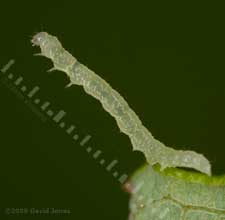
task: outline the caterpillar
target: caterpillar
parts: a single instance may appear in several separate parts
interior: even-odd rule
[[[125,133],[129,137],[133,147],[133,150],[137,150],[143,152],[147,161],[151,165],[160,164],[161,170],[163,170],[168,167],[183,167],[192,168],[208,175],[211,175],[211,166],[209,161],[204,156],[193,151],[188,151],[176,150],[167,146],[155,139],[148,129],[144,126],[139,118],[133,110],[129,106],[125,99],[104,80],[84,65],[82,64],[68,52],[63,47],[57,38],[45,32],[40,32],[33,36],[31,41],[34,46],[39,46],[41,50],[40,56],[41,55],[51,59],[54,66],[51,70],[59,70],[66,73],[70,80],[69,86],[74,85],[78,85],[83,86],[85,92],[91,95],[100,101],[105,110],[114,117],[121,132]]]

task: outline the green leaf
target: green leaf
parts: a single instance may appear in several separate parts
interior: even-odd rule
[[[184,171],[180,169],[172,168],[165,169],[164,171],[160,171],[159,165],[153,167],[146,165],[139,170],[134,174],[126,185],[129,185],[129,189],[131,194],[130,207],[130,220],[220,220],[225,219],[225,176],[217,177],[209,177],[203,174],[192,172]]]

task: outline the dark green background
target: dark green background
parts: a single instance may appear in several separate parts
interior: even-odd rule
[[[81,87],[64,88],[69,81],[64,73],[56,72],[47,75],[46,70],[52,67],[51,62],[44,58],[31,56],[34,53],[39,52],[38,48],[31,47],[30,40],[35,33],[46,31],[58,37],[65,47],[76,57],[106,80],[121,93],[155,137],[170,146],[175,146],[179,149],[191,149],[204,154],[212,163],[214,175],[225,173],[224,159],[225,147],[225,76],[224,13],[225,5],[223,1],[184,1],[132,1],[75,1],[9,1],[0,3],[1,10],[0,21],[1,28],[0,45],[0,66],[4,66],[11,58],[17,62],[8,70],[15,75],[24,77],[24,82],[30,89],[37,85],[42,89],[38,94],[42,101],[49,100],[55,111],[62,109],[67,111],[66,122],[76,124],[79,135],[84,136],[89,133],[92,137],[89,145],[104,152],[101,157],[109,162],[116,158],[120,163],[114,168],[120,172],[130,174],[144,162],[143,154],[132,151],[129,139],[120,133],[114,120],[105,112],[97,101],[85,93]],[[28,216],[29,219],[99,219],[125,220],[128,215],[128,195],[122,191],[119,182],[96,161],[85,150],[54,123],[50,120],[44,123],[19,99],[5,86],[1,83],[0,88],[1,107],[0,112],[1,149],[0,156],[0,219],[25,219],[26,215],[8,215],[4,213],[5,208],[43,208],[52,207],[71,210],[71,215],[46,215]],[[4,79],[1,75],[0,82]]]

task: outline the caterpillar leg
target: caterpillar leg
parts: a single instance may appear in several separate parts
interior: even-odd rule
[[[48,72],[52,72],[57,70],[57,68],[53,67],[48,70],[46,71]]]
[[[41,53],[36,53],[34,54],[32,55],[34,56],[45,56]]]
[[[69,83],[65,86],[65,89],[70,87],[74,84],[71,82]]]

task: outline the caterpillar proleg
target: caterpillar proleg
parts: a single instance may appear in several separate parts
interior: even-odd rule
[[[168,147],[154,138],[152,134],[144,126],[139,118],[129,106],[122,96],[116,91],[104,80],[84,65],[80,63],[68,52],[61,45],[57,38],[45,32],[40,32],[33,37],[32,41],[33,45],[40,46],[41,52],[42,55],[52,60],[55,69],[65,72],[70,79],[71,84],[83,86],[85,92],[91,95],[100,101],[104,109],[114,117],[118,125],[119,129],[129,137],[133,146],[133,150],[137,150],[143,152],[149,165],[160,164],[162,170],[168,167],[186,167],[195,169],[208,175],[211,175],[211,166],[208,160],[204,156],[193,151],[188,151],[176,150]]]

